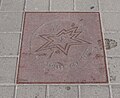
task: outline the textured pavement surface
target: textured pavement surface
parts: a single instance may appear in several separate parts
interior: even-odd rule
[[[0,98],[120,98],[120,75],[119,77],[120,71],[120,6],[119,8],[120,1],[118,0],[63,0],[0,0]],[[106,56],[104,56],[106,59],[107,64],[106,67],[107,72],[108,82],[104,83],[101,83],[100,81],[104,81],[98,77],[96,78],[100,79],[99,83],[78,83],[74,84],[70,83],[55,84],[55,83],[51,84],[47,83],[48,84],[32,83],[23,83],[25,84],[19,83],[18,85],[17,81],[19,80],[18,76],[18,71],[19,67],[18,66],[20,61],[20,51],[22,44],[20,43],[26,43],[28,35],[22,37],[24,28],[28,30],[29,27],[31,30],[35,30],[33,28],[38,25],[34,25],[34,23],[37,23],[40,18],[39,19],[35,18],[37,20],[34,20],[29,17],[31,21],[27,21],[28,27],[26,28],[23,24],[25,20],[25,12],[38,12],[36,13],[43,12],[84,12],[88,13],[89,12],[100,13],[100,17],[102,29],[103,39],[104,39],[105,49]],[[28,74],[26,70],[24,70],[25,66],[20,67],[23,71],[22,78],[26,74],[27,79],[30,82],[36,80],[37,78],[39,82],[41,82],[39,79],[38,68],[40,66],[33,67],[32,65],[30,66],[31,63],[25,60],[24,64],[28,67],[30,73],[29,72]],[[85,73],[89,75],[88,73],[92,71],[94,75],[98,74],[93,69],[89,70],[90,71],[84,72],[87,70],[84,69],[83,73],[73,76],[78,78],[75,79],[77,79],[81,76],[82,78]],[[91,25],[90,29],[94,25],[96,25],[96,21],[92,21],[90,27]],[[34,35],[33,37],[33,44],[38,42]],[[32,47],[33,51],[35,50],[38,45],[33,45]],[[25,44],[24,48],[26,52],[28,47],[27,44]],[[63,66],[54,66],[54,68],[63,68]],[[29,68],[31,68],[35,69],[34,73],[30,74],[33,71]],[[87,15],[83,18],[87,17],[91,19],[91,16]],[[74,72],[68,72],[69,76]],[[26,40],[26,42],[22,41],[22,38]],[[22,81],[26,81],[24,78],[20,80]],[[78,49],[79,49],[79,46],[73,48]],[[61,72],[58,70],[56,70],[56,73]],[[104,72],[100,74],[105,76]],[[59,43],[59,41],[54,39],[56,41],[55,42]],[[40,44],[44,44],[40,40]],[[64,54],[68,52],[60,52]],[[30,61],[34,61],[33,57]],[[76,70],[78,70],[75,63],[75,65]],[[90,77],[85,77],[83,78],[87,79]],[[102,70],[106,69],[103,66]],[[47,21],[50,17],[49,17],[45,20]],[[95,42],[98,38],[96,36]],[[64,75],[63,77],[67,80],[67,79]],[[86,38],[86,40],[90,39],[91,38]],[[93,67],[97,67],[94,64]],[[39,33],[39,29],[37,33]],[[49,30],[50,28],[46,29]],[[71,49],[74,47],[70,48]],[[74,50],[69,50],[72,51]]]
[[[24,24],[23,38],[21,47],[20,60],[18,68],[19,69],[17,82],[20,83],[74,83],[104,83],[108,82],[107,75],[107,71],[105,59],[104,47],[102,35],[102,32],[100,24],[99,13],[61,13],[39,13],[41,12],[36,13],[32,13],[28,12],[30,13],[25,13]]]

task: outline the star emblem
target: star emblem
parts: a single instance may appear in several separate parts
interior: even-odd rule
[[[47,49],[56,48],[61,51],[66,55],[67,55],[69,50],[72,45],[81,45],[87,43],[87,44],[91,44],[91,43],[82,39],[80,39],[79,40],[78,35],[83,32],[77,32],[78,27],[74,27],[69,29],[68,30],[64,29],[59,32],[59,33],[52,35],[49,34],[45,35],[39,35],[39,36],[47,41],[45,44],[38,48],[35,52],[39,52],[39,51]]]

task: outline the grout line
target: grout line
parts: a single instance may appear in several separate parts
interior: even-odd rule
[[[23,32],[23,29],[24,27],[23,27],[24,26],[24,16],[25,16],[25,11],[23,12],[23,14],[22,14],[21,28],[20,29],[21,32]],[[25,6],[25,3],[24,3],[24,6]],[[24,7],[24,10],[25,10],[25,7]]]
[[[14,94],[14,98],[17,98],[17,86],[16,84]]]
[[[0,13],[23,13],[25,11],[0,11]],[[86,12],[86,13],[90,11],[84,11],[76,10],[76,6],[74,5],[75,6],[74,9],[75,9],[74,12]],[[51,11],[51,5],[50,7],[51,2],[50,1],[52,0],[49,0],[48,10]],[[102,12],[100,13],[120,13],[120,11],[116,12],[112,12],[108,11],[110,12]],[[59,12],[68,12],[66,11],[56,11]],[[97,11],[91,11],[94,12],[100,12],[100,11],[101,10]],[[34,12],[42,12],[40,11],[31,11]],[[28,10],[27,10],[27,12],[32,12]],[[44,12],[48,12],[46,11],[41,11]],[[54,9],[53,12],[55,12]],[[71,9],[70,12],[72,12]],[[99,8],[98,7],[98,9],[99,9]]]
[[[24,4],[23,11],[24,13],[26,9],[24,8],[26,8],[26,4],[27,0],[24,0]]]
[[[14,87],[13,98],[15,98],[15,96],[16,86],[14,84]]]
[[[3,55],[5,56],[0,56],[0,58],[18,58],[20,56],[16,55]]]
[[[23,31],[24,21],[25,12],[23,12],[22,16],[21,27],[20,29],[22,34]]]
[[[110,97],[113,98],[112,88],[110,84],[109,86],[110,92]]]
[[[109,34],[119,34],[119,32],[117,31],[111,31],[113,30],[109,31],[111,30],[107,31],[109,30],[105,30],[104,34],[106,35]]]
[[[107,69],[108,81],[109,85],[110,83],[110,76],[109,72],[108,61],[107,56],[106,58],[106,63]],[[106,53],[106,49],[105,48],[105,53]],[[106,54],[106,55],[107,55],[108,54]]]
[[[109,84],[108,82],[109,87],[110,97],[113,98],[112,89],[110,83],[110,76],[108,64],[108,59],[106,57],[107,65],[107,70],[108,76],[108,80]]]
[[[46,85],[46,94],[45,98],[49,98],[49,85]]]
[[[19,46],[18,53],[19,51],[18,55],[19,53],[17,62],[16,67],[16,71],[15,74],[16,72],[15,76],[16,74],[15,79],[15,84],[17,81],[18,69],[19,65],[20,53],[21,46],[22,42],[22,35],[21,33],[19,40]],[[24,22],[25,12],[23,12],[23,15],[21,25],[21,30],[22,32],[24,28],[23,25],[24,27]],[[24,4],[25,6],[25,3]]]
[[[81,88],[79,84],[78,86],[78,98],[82,98],[81,93]]]
[[[101,13],[120,13],[120,11],[102,11],[101,9]]]
[[[15,80],[14,80],[16,84],[17,80],[17,76],[18,70],[19,60],[20,56],[18,55],[17,61],[16,63],[16,67],[15,76]],[[20,53],[21,44],[22,34],[21,34],[19,39],[19,43],[18,48],[19,46],[18,50],[18,54]]]
[[[120,55],[108,55],[110,56],[106,56],[109,58],[120,58]]]
[[[19,55],[16,60],[15,72],[13,73],[15,73],[14,76],[14,83],[16,83],[16,76],[17,66],[18,62],[17,62],[19,57]],[[18,46],[18,53],[19,51],[19,44]],[[19,39],[20,39],[20,38],[19,37]]]
[[[112,29],[105,29],[106,33],[105,31],[105,34],[109,32],[108,31],[111,33],[120,33],[120,29],[116,30]]]
[[[110,83],[110,77],[108,63],[107,54],[107,50],[105,48],[106,61],[106,62],[107,71],[108,79],[109,84],[108,82],[109,87],[110,97],[113,98],[112,89]],[[102,12],[100,2],[100,0],[98,0],[99,9],[101,22],[102,28],[103,37],[104,41],[104,46],[105,44],[105,36],[103,32],[105,32],[104,25],[103,26],[102,14],[101,16]]]
[[[0,11],[0,13],[23,13],[25,11]]]
[[[51,11],[51,0],[47,1],[49,2],[48,9],[48,11]]]
[[[98,10],[99,13],[101,9],[100,8],[100,4],[99,0],[97,0]]]
[[[104,84],[16,84],[19,85],[52,85],[50,86],[55,85],[77,85],[75,86],[80,85],[108,85],[108,83]],[[120,83],[112,83],[109,85],[120,85]],[[2,84],[1,83],[1,85],[2,85]],[[14,85],[15,85],[15,84],[14,83]]]
[[[3,83],[5,84],[0,83],[0,86],[15,86],[17,84],[11,83]]]
[[[101,24],[103,36],[105,33],[105,31],[102,18],[102,15],[100,11],[100,6],[99,9],[100,14]]]
[[[17,58],[20,56],[18,55],[1,55],[0,58],[8,58],[6,57],[11,58],[9,57],[13,58],[16,57]],[[107,56],[107,58],[120,58],[119,54],[118,56],[112,55],[111,56]],[[22,35],[22,34],[21,33],[21,35]]]
[[[73,0],[73,11],[75,11],[75,0]]]
[[[22,32],[15,31],[17,32],[13,31],[15,32],[0,32],[0,34],[21,34]]]
[[[77,85],[75,86],[80,85],[108,85],[108,83],[104,84],[16,84],[19,85],[52,85],[50,86],[59,85],[63,86],[62,85],[64,86],[65,85],[72,85],[70,86],[75,85],[73,86]],[[111,85],[113,85],[112,83]],[[117,82],[117,84],[118,84],[118,83]],[[119,84],[120,86],[120,83]]]
[[[57,86],[56,85],[60,86],[64,86],[65,85],[65,86],[69,85],[73,86],[72,85],[76,86],[80,85],[78,86],[91,86],[100,85],[98,86],[102,85],[101,86],[114,85],[120,85],[120,83],[111,83],[107,84],[109,83],[104,84],[22,84],[8,83],[0,83],[0,86],[5,86],[3,85],[8,86],[10,85],[13,86],[11,85],[16,86],[14,85],[23,86],[21,85],[25,86],[23,85],[28,86],[34,85],[43,86],[47,86],[45,85],[50,86],[55,86],[53,85]]]

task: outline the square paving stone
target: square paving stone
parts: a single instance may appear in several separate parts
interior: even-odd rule
[[[112,89],[113,98],[120,98],[120,85],[114,85],[113,84]]]
[[[16,87],[12,86],[0,86],[0,98],[14,98],[14,88]]]
[[[18,86],[17,91],[17,97],[15,98],[46,98],[46,86],[41,86],[37,85],[31,86],[33,85],[25,85],[27,86],[23,85],[22,86]]]
[[[54,86],[49,86],[49,98],[79,98],[78,89],[78,87],[76,86],[68,86],[70,85],[66,86],[60,86],[56,85]]]
[[[119,13],[115,12],[110,12],[112,13],[109,12],[105,13],[105,12],[101,14],[102,18],[103,26],[106,31],[120,31],[120,13],[118,12]]]
[[[1,10],[0,8],[0,10],[3,11],[23,11],[24,5],[24,1],[26,0],[2,0]]]
[[[15,79],[16,63],[17,59],[18,58],[7,58],[3,57],[5,58],[0,58],[0,83],[14,83]]]
[[[18,12],[20,13],[16,12],[0,12],[0,32],[20,32],[21,30],[22,14],[23,13]]]
[[[0,33],[0,56],[3,56],[10,55],[8,56],[13,55],[17,55],[18,54],[18,50],[19,42],[20,38],[19,40],[20,34],[18,33]]]
[[[25,15],[24,27],[22,43],[20,58],[19,66],[17,83],[104,83],[108,82],[105,57],[103,40],[100,22],[100,18],[99,13],[79,13],[69,12],[65,13],[65,12],[58,13],[54,12],[50,13],[33,13],[27,12]]]
[[[120,0],[100,0],[101,11],[102,10],[104,12],[120,12]]]
[[[74,3],[73,5],[73,0],[51,0],[50,5],[51,11],[72,11],[74,6],[73,7]]]
[[[111,98],[110,95],[109,87],[107,86],[98,86],[100,85],[94,86],[95,85],[91,86],[81,86],[81,97],[79,98]]]
[[[107,57],[119,57],[120,55],[120,33],[116,33],[118,32],[114,33],[106,33],[104,34],[105,36],[106,49],[107,51],[106,50],[107,54]]]
[[[110,58],[108,58],[108,64],[109,68],[110,78],[111,83],[120,83],[120,58],[116,58],[112,57]]]
[[[84,12],[82,11],[87,12],[98,12],[98,0],[76,0],[75,4],[76,2],[76,10],[79,11]]]
[[[26,0],[26,4],[25,9],[27,11],[48,11],[49,7],[49,0]]]

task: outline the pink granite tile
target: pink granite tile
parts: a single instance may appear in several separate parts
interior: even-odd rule
[[[21,50],[21,54],[19,66],[18,77],[17,83],[104,83],[108,82],[106,68],[105,56],[104,52],[104,48],[101,29],[100,22],[99,13],[69,13],[71,12],[63,13],[33,13],[27,12],[25,16],[24,30]]]

